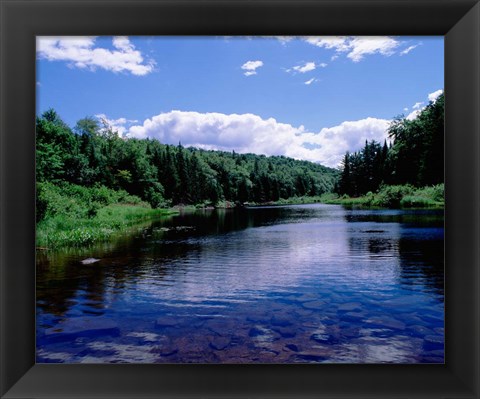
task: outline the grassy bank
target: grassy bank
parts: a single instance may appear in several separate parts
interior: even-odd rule
[[[40,222],[37,225],[37,247],[43,248],[54,249],[67,246],[73,246],[77,247],[89,245],[98,242],[109,240],[114,235],[132,226],[156,217],[167,215],[173,213],[173,211],[160,209],[154,209],[132,205],[112,204],[98,210],[97,215],[91,218],[74,218],[62,215],[50,218]]]
[[[376,193],[369,192],[364,196],[352,198],[347,196],[337,197],[332,196],[323,198],[322,202],[329,204],[338,204],[350,206],[388,208],[444,208],[444,184],[440,184],[433,186],[418,188],[408,185],[400,185],[384,186]]]
[[[37,188],[37,220],[36,243],[38,248],[57,249],[63,247],[80,247],[107,240],[127,228],[153,218],[174,213],[175,211],[163,209],[152,209],[150,205],[142,201],[137,197],[120,190],[112,190],[102,186],[88,188],[70,184],[57,185],[50,183],[38,183]]]

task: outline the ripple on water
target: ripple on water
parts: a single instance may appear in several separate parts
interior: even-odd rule
[[[216,214],[204,213],[179,216],[146,229],[143,234],[120,242],[114,249],[93,251],[39,265],[37,274],[37,362],[96,363],[384,363],[444,363],[443,260],[443,229],[439,228],[438,215],[398,211],[346,210],[339,206],[309,205],[245,210],[239,218],[234,210]],[[93,268],[78,269],[78,261],[89,257],[103,260]],[[187,231],[174,226],[192,226]]]

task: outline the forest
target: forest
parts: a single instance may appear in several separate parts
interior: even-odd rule
[[[48,200],[44,194],[46,189],[55,190],[52,186],[61,187],[72,185],[88,188],[102,187],[107,189],[124,192],[139,198],[154,208],[163,208],[175,205],[208,205],[215,206],[226,201],[234,204],[255,203],[264,203],[297,196],[316,196],[332,191],[338,176],[338,171],[315,163],[296,160],[282,156],[269,156],[185,148],[181,145],[167,145],[153,139],[122,138],[109,126],[89,117],[79,120],[73,128],[66,125],[54,110],[48,110],[36,119],[37,146],[36,151],[36,172],[39,194],[37,204],[37,219],[42,220],[48,210]]]

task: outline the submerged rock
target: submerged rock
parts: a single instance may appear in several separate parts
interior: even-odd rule
[[[209,344],[209,346],[215,350],[222,350],[224,349],[230,344],[231,340],[231,339],[227,337],[217,336],[212,339],[212,340]]]
[[[312,362],[316,363],[317,362],[323,362],[329,359],[328,358],[327,356],[326,356],[314,353],[303,352],[297,354],[297,358],[299,361]]]
[[[281,327],[285,327],[290,326],[293,324],[290,320],[289,318],[282,316],[273,316],[271,319],[271,324],[274,326]]]
[[[92,264],[100,261],[100,259],[94,258],[87,258],[81,261],[81,263],[85,265]]]
[[[284,338],[290,338],[295,337],[296,333],[297,333],[295,328],[291,327],[286,327],[276,326],[278,327],[273,327],[273,331],[277,332],[279,334]]]
[[[250,336],[248,337],[257,337],[263,335],[267,334],[266,333],[263,329],[260,329],[256,327],[252,327],[249,331],[248,335]]]
[[[289,344],[285,345],[286,348],[294,352],[299,352],[299,349],[297,345],[293,344]]]
[[[361,310],[361,304],[357,302],[348,302],[350,303],[346,303],[339,305],[337,309],[340,311],[347,312],[356,311]]]
[[[81,336],[117,335],[119,334],[119,325],[110,319],[99,317],[75,317],[67,320],[45,331],[45,337],[48,338],[63,340],[64,339],[70,339]]]
[[[312,310],[316,310],[320,309],[326,305],[326,303],[322,301],[317,300],[315,301],[311,301],[302,303],[302,306],[306,309]]]
[[[178,319],[174,317],[170,316],[163,316],[165,317],[158,318],[155,323],[155,326],[156,328],[173,327],[177,326],[179,323]]]

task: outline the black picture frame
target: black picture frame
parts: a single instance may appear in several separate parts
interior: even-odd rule
[[[151,398],[155,397],[269,398],[480,398],[479,234],[480,192],[480,7],[478,0],[258,0],[254,1],[196,0],[0,0],[0,223],[0,318],[0,398]],[[60,365],[35,364],[35,244],[35,141],[34,128],[35,106],[35,35],[109,35],[113,34],[139,35],[445,35],[446,57],[445,67],[446,129],[446,235],[446,363],[442,365]]]

